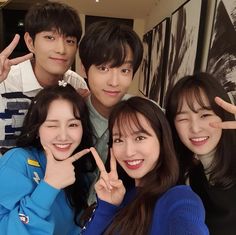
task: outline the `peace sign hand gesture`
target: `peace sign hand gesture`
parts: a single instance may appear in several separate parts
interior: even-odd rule
[[[216,97],[215,100],[216,103],[225,110],[232,114],[236,115],[236,106],[232,104],[225,101],[219,97]],[[236,129],[236,121],[221,121],[223,122],[218,122],[210,123],[211,126],[216,128],[229,129]]]
[[[124,186],[122,180],[119,180],[118,177],[116,165],[116,160],[113,154],[112,150],[110,150],[110,156],[111,154],[110,163],[110,171],[109,173],[107,172],[103,163],[96,150],[92,147],[90,149],[93,155],[97,165],[100,171],[100,177],[96,184],[95,183],[95,188],[98,198],[109,203],[114,205],[119,206],[123,200],[126,191]]]
[[[53,187],[58,189],[62,189],[74,183],[75,181],[75,176],[74,167],[72,163],[76,161],[84,155],[86,154],[90,151],[89,149],[85,149],[62,161],[59,161],[55,159],[52,153],[48,147],[44,147],[45,152],[47,160],[46,170],[45,172],[44,181],[46,182]]]
[[[30,53],[24,56],[19,57],[12,59],[8,59],[8,58],[11,54],[17,45],[19,41],[20,37],[17,33],[14,38],[10,44],[0,53],[0,83],[6,79],[10,70],[11,66],[17,64],[33,57],[33,55],[34,54]]]

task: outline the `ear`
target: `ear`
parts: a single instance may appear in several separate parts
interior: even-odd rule
[[[81,61],[78,63],[80,64],[79,69],[80,73],[79,73],[83,78],[87,79],[87,75],[84,67]]]
[[[27,31],[24,35],[24,39],[28,49],[30,52],[34,53],[34,43],[32,38]]]

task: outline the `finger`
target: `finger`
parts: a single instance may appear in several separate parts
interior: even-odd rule
[[[47,146],[43,146],[47,160],[47,162],[52,161],[56,160],[55,159],[51,151]]]
[[[122,186],[123,186],[123,184],[122,180],[110,180],[110,184],[112,187],[119,188]]]
[[[210,126],[215,128],[226,129],[236,129],[236,121],[227,121],[223,122],[218,122],[210,123]]]
[[[25,61],[32,58],[33,57],[33,53],[28,53],[30,54],[27,54],[23,56],[15,58],[10,60],[11,65],[15,65]]]
[[[13,39],[11,43],[1,52],[1,55],[3,55],[7,57],[8,58],[13,51],[17,45],[19,41],[20,37],[18,34],[16,34]]]
[[[110,170],[112,174],[112,178],[114,178],[118,179],[117,166],[116,160],[112,149],[110,149]]]
[[[110,189],[108,188],[106,183],[104,179],[102,178],[100,178],[95,185],[95,189],[96,191],[100,191],[104,189],[106,189],[109,193],[110,191]]]
[[[91,147],[90,150],[93,156],[98,167],[100,171],[101,172],[105,172],[107,173],[103,162],[97,152],[94,147]]]
[[[227,111],[233,114],[236,114],[236,106],[232,104],[225,101],[219,97],[215,97],[215,102],[221,107]]]
[[[90,149],[85,149],[73,155],[69,158],[67,159],[72,162],[72,163],[76,161],[86,154],[90,152]]]

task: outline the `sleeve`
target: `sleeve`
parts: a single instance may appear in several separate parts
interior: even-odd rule
[[[96,210],[95,208],[91,217],[87,223],[82,229],[81,231],[81,235],[100,235],[104,232],[111,222],[113,218],[117,212],[118,211],[118,207],[108,203],[99,199],[98,198],[98,202]]]
[[[60,190],[55,189],[42,180],[39,184],[35,186],[34,182],[24,174],[22,172],[26,171],[26,166],[22,164],[20,165],[18,160],[15,164],[21,169],[17,170],[8,166],[9,163],[13,164],[13,161],[9,161],[3,165],[0,165],[0,228],[1,234],[8,235],[18,234],[25,235],[48,235],[53,234],[54,226],[51,215],[51,207],[55,200]],[[15,156],[15,158],[20,158],[20,156]]]
[[[171,193],[170,197],[170,201],[168,201],[169,208],[168,211],[167,224],[168,234],[173,235],[209,235],[208,229],[205,223],[205,211],[201,200],[191,189],[183,190],[179,188],[175,192]]]

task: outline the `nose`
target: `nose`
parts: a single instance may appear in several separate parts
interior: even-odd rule
[[[126,155],[127,157],[131,157],[135,155],[136,149],[134,143],[131,141],[127,141],[125,148],[126,146]]]
[[[111,69],[110,77],[108,81],[108,84],[111,86],[115,87],[119,85],[119,80],[118,69],[116,68],[111,68],[110,71]]]
[[[63,141],[67,140],[67,135],[68,137],[67,133],[68,135],[67,130],[65,127],[61,127],[60,129],[59,127],[59,131],[57,137],[58,140]]]
[[[61,54],[65,54],[65,42],[63,37],[61,36],[57,39],[55,49],[56,53]]]
[[[193,133],[198,133],[201,129],[201,122],[200,124],[199,120],[196,120],[192,119],[190,124],[190,128]]]

